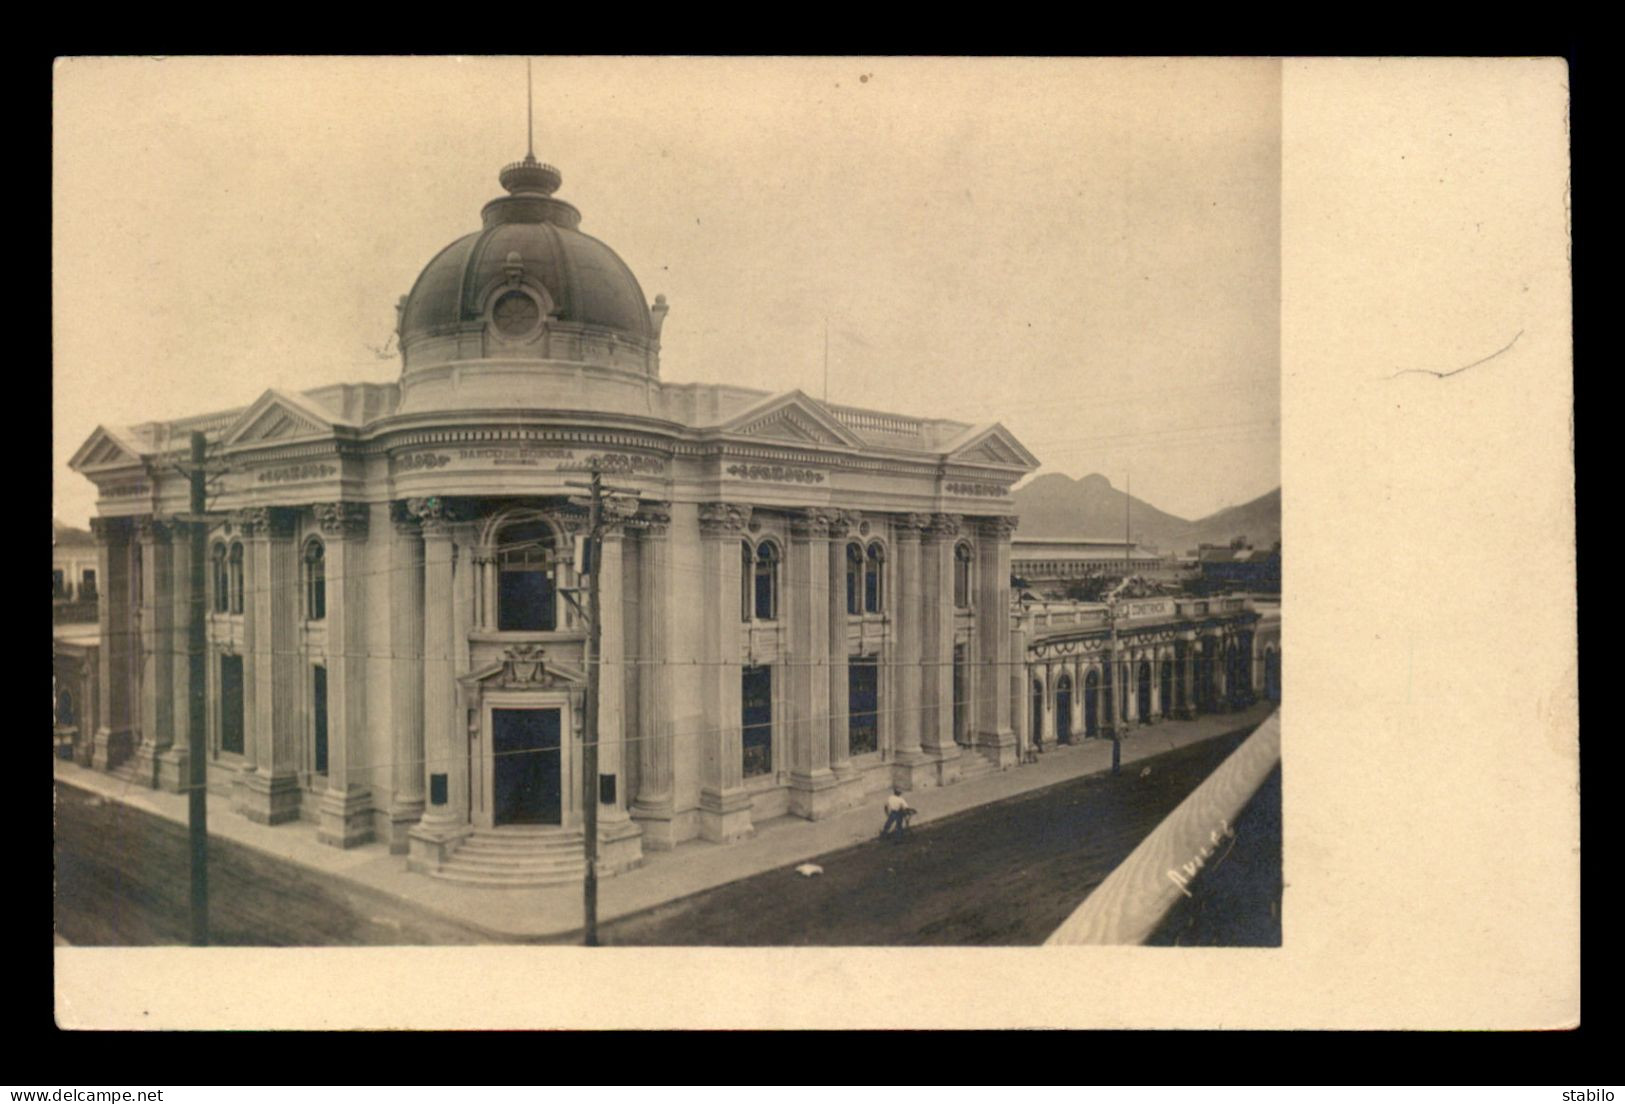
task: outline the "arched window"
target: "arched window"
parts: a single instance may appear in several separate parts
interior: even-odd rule
[[[970,609],[971,575],[972,553],[968,545],[956,544],[955,551],[954,574],[953,578],[955,607],[961,609]]]
[[[755,561],[754,551],[749,540],[741,540],[741,621],[747,623],[753,619],[753,577]]]
[[[214,544],[211,561],[213,584],[213,610],[221,614],[229,611],[230,589],[227,571],[227,550],[225,544]]]
[[[883,546],[877,541],[868,546],[865,561],[864,584],[864,610],[870,613],[881,613],[884,608],[884,596],[883,587],[885,554]]]
[[[1035,679],[1032,686],[1030,709],[1030,732],[1032,740],[1035,745],[1040,744],[1042,735],[1042,720],[1044,711],[1045,697],[1043,682]]]
[[[755,616],[757,620],[775,620],[777,615],[779,553],[776,545],[771,541],[763,541],[756,550],[754,578],[754,594]]]
[[[242,614],[244,610],[245,595],[244,590],[244,545],[240,542],[234,542],[231,546],[228,558],[227,569],[230,594],[230,612],[234,614]]]
[[[553,530],[546,522],[539,520],[511,522],[498,532],[496,554],[498,573],[498,630],[503,631],[553,631],[556,627],[556,581]]]
[[[852,543],[846,547],[846,609],[848,614],[858,614],[862,612],[861,586],[864,567],[864,554],[860,544]]]
[[[306,619],[312,621],[325,620],[325,548],[319,540],[313,539],[306,544],[303,557],[305,574]]]

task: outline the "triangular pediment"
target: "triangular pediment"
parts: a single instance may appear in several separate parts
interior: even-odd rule
[[[242,413],[224,433],[225,445],[231,446],[331,435],[334,427],[333,420],[324,416],[309,403],[273,389],[268,391]]]
[[[948,458],[954,461],[1036,469],[1040,462],[1001,423],[974,428],[948,446]]]
[[[140,443],[124,431],[105,426],[99,426],[69,461],[69,468],[76,471],[91,469],[131,465],[140,463],[142,451]]]
[[[819,403],[797,390],[763,401],[740,413],[721,427],[724,431],[734,435],[771,440],[779,440],[800,445],[823,445],[860,448],[863,442],[852,431],[837,420]]]

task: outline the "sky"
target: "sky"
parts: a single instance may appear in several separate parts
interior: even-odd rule
[[[664,293],[671,308],[662,333],[661,378],[827,394],[831,401],[915,415],[1004,424],[1051,470],[1079,477],[1098,471],[1160,509],[1192,519],[1253,498],[1280,484],[1280,63],[1253,59],[598,59],[534,57],[534,153],[563,172],[559,196],[582,210],[581,230],[605,241],[629,264],[650,300]],[[479,207],[501,193],[495,174],[527,150],[524,58],[91,58],[60,61],[55,74],[53,248],[54,514],[81,526],[94,511],[94,488],[65,464],[99,424],[130,424],[246,405],[271,388],[395,380],[399,357],[378,355],[392,337],[396,302],[440,248],[479,227]]]

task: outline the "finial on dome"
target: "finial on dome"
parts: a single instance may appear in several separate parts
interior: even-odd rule
[[[524,160],[506,166],[499,175],[499,181],[510,194],[528,193],[533,194],[552,195],[562,183],[562,176],[556,168],[537,161],[534,154],[533,94],[531,67],[531,59],[527,58],[527,150]]]

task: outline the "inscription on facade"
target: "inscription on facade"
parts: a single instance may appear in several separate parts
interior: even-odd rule
[[[397,473],[439,469],[449,466],[460,467],[536,468],[557,471],[587,471],[595,464],[603,471],[621,473],[663,473],[667,464],[658,458],[634,454],[609,452],[579,456],[575,449],[561,447],[518,445],[497,445],[460,448],[447,452],[425,451],[392,456],[392,470]]]
[[[432,470],[445,466],[451,462],[451,458],[443,453],[420,452],[391,458],[394,471]]]
[[[1168,617],[1174,615],[1174,603],[1172,599],[1122,602],[1117,605],[1116,614],[1119,619],[1134,619],[1156,617]]]
[[[1006,488],[998,485],[977,483],[957,482],[949,482],[944,485],[946,493],[957,496],[966,497],[1005,497],[1008,493]]]
[[[725,469],[726,473],[741,479],[809,484],[824,482],[824,473],[809,469],[769,464],[732,464]]]
[[[338,469],[335,465],[323,463],[306,463],[265,470],[258,474],[257,481],[261,483],[274,483],[295,482],[328,477],[337,473]]]

